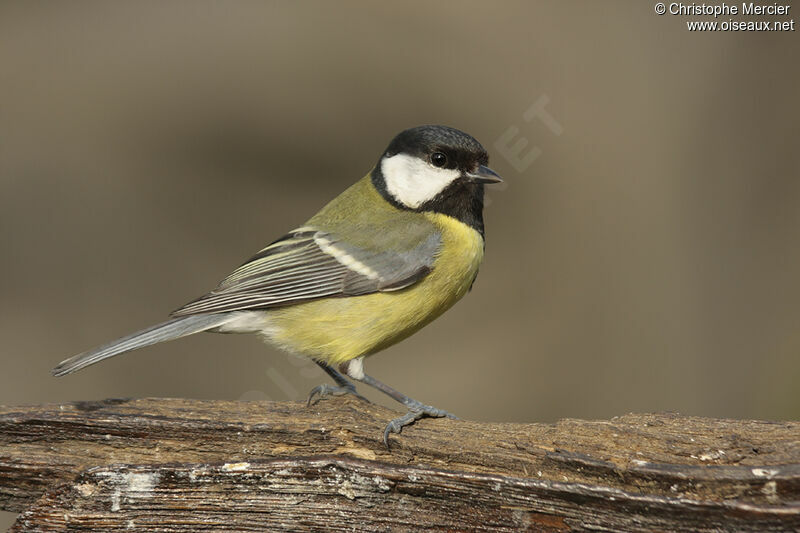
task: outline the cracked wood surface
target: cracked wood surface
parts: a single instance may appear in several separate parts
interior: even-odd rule
[[[502,424],[427,418],[390,439],[391,451],[379,441],[383,427],[396,413],[382,407],[346,397],[325,400],[309,408],[299,403],[238,402],[167,399],[115,400],[36,406],[0,407],[0,509],[23,512],[12,531],[122,530],[163,531],[296,529],[301,530],[525,530],[562,531],[577,530],[800,531],[800,422],[722,420],[666,414],[632,414],[601,421],[563,420],[555,424]]]

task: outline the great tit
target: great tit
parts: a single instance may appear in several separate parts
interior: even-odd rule
[[[484,255],[483,185],[503,181],[489,168],[487,151],[471,135],[447,126],[427,125],[404,130],[392,140],[371,172],[335,198],[305,224],[271,243],[226,277],[214,290],[171,313],[171,319],[65,360],[53,369],[54,376],[63,376],[113,356],[139,348],[204,331],[227,333],[258,333],[285,350],[312,358],[337,384],[319,386],[312,390],[308,402],[329,394],[357,393],[349,378],[376,388],[408,407],[408,413],[387,423],[383,440],[423,417],[454,417],[447,412],[412,399],[364,373],[363,359],[409,336],[446,311],[471,289]]]

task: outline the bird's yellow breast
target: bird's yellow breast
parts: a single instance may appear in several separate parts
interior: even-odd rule
[[[453,218],[437,213],[424,213],[442,232],[442,245],[431,272],[419,282],[405,289],[359,296],[323,299],[269,311],[265,333],[271,341],[292,352],[306,355],[334,365],[358,357],[373,354],[413,334],[448,309],[468,292],[476,276],[483,257],[484,242],[480,232]]]

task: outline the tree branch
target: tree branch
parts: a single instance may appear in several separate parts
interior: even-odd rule
[[[800,529],[800,423],[726,420],[671,415],[627,415],[607,421],[563,420],[556,424],[495,424],[442,419],[421,421],[392,438],[388,452],[379,439],[385,423],[397,413],[353,398],[327,399],[310,408],[298,403],[229,402],[168,399],[118,400],[24,407],[0,407],[0,508],[23,512],[12,531],[119,530],[167,531],[267,529],[349,529],[378,531],[400,529],[567,531],[587,529],[705,531],[731,530],[783,531]]]

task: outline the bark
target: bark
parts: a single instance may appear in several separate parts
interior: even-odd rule
[[[327,399],[310,408],[298,403],[235,402],[168,399],[118,400],[37,406],[0,407],[0,509],[22,512],[12,531],[199,531],[324,530],[389,531],[420,530],[555,531],[586,530],[665,531],[800,531],[800,423],[709,419],[668,414],[631,414],[604,421],[563,420],[555,424],[502,424],[427,418],[391,437],[388,451],[381,441],[383,426],[398,413],[350,397]]]

